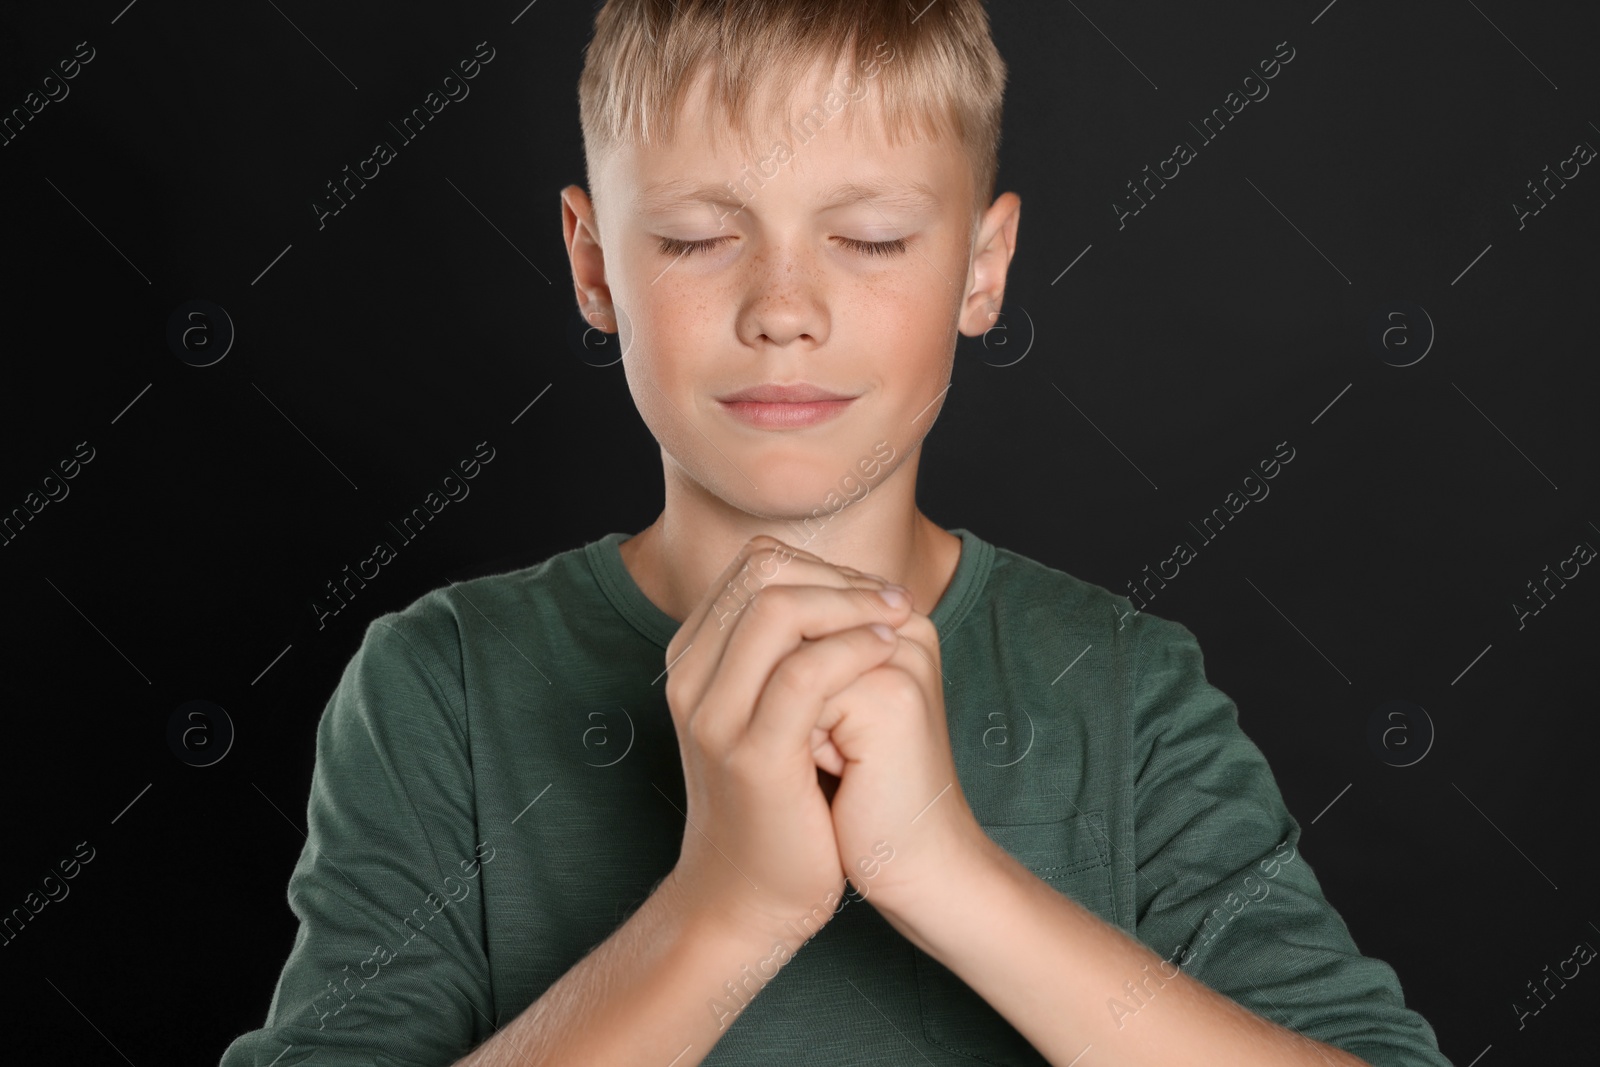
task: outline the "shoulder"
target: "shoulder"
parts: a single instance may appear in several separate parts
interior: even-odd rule
[[[459,676],[465,648],[498,630],[503,636],[510,625],[525,630],[578,600],[594,582],[587,558],[588,544],[557,552],[534,564],[508,569],[435,586],[402,608],[379,615],[369,623],[363,641],[363,651],[370,647],[420,658],[435,674],[442,670]]]
[[[1226,729],[1232,706],[1207,681],[1198,637],[1183,623],[1138,608],[1129,597],[1012,550],[997,548],[981,613],[995,645],[1013,658],[1035,659],[1072,666],[1079,689],[1094,682],[1104,687],[1104,706],[1093,713],[1115,717],[1139,736],[1166,729],[1204,709],[1211,729]],[[1044,680],[1049,683],[1060,669],[1057,665]]]
[[[989,579],[994,597],[1025,609],[1043,609],[1079,617],[1101,617],[1116,620],[1113,611],[1119,601],[1126,605],[1126,599],[1116,596],[1104,587],[1011,549],[996,546]]]
[[[1193,633],[1180,622],[1137,609],[1129,597],[1013,550],[996,546],[989,581],[989,602],[1004,606],[1018,624],[1052,624],[1058,629],[1064,623],[1089,639],[1125,650],[1131,656],[1158,654],[1188,643],[1198,644]]]

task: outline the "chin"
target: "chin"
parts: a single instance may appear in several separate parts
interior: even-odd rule
[[[795,470],[778,476],[770,467],[750,472],[760,487],[759,491],[750,489],[748,483],[743,483],[746,492],[738,494],[733,502],[748,513],[759,518],[788,523],[800,521],[819,511],[824,514],[836,509],[829,506],[831,498],[840,496],[836,483],[837,475],[831,478],[814,471],[803,474]]]
[[[739,461],[759,489],[753,489],[741,478],[737,484],[736,505],[753,516],[786,524],[795,536],[808,539],[821,533],[840,513],[864,500],[887,475],[897,452],[887,441],[880,440],[856,453],[834,447],[822,455],[810,450],[797,455],[793,449],[784,449],[788,456],[765,455],[759,458],[747,454]]]

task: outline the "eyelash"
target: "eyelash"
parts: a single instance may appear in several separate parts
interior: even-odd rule
[[[845,245],[864,255],[875,256],[897,255],[905,252],[908,246],[908,239],[902,238],[881,242],[869,242],[846,238],[839,238]],[[687,241],[661,236],[659,247],[662,254],[673,256],[684,254],[691,255],[711,248],[731,238],[722,237],[697,241]]]

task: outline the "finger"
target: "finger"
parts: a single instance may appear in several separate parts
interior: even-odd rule
[[[896,629],[901,639],[890,662],[912,674],[930,692],[942,692],[944,680],[939,632],[929,617],[913,610],[907,620]]]
[[[822,584],[840,584],[848,579],[835,568],[832,576],[817,568],[830,568],[828,564],[811,554],[764,534],[750,539],[705,592],[700,600],[690,612],[667,648],[667,664],[669,668],[697,638],[709,619],[715,621],[718,628],[726,628],[727,620],[765,584],[778,580],[782,570],[792,564],[798,564],[801,571],[810,573],[810,580]]]
[[[690,640],[699,629],[715,601],[721,596],[736,574],[742,570],[753,553],[770,553],[776,551],[799,552],[774,538],[760,536],[749,539],[717,577],[687,616],[668,648],[668,660],[676,659],[677,648],[680,639]]]
[[[711,589],[668,647],[668,663],[673,691],[701,695],[719,670],[738,620],[744,615],[758,593],[772,585],[810,584],[841,589],[875,589],[883,587],[883,580],[841,571],[833,565],[795,555],[786,555],[775,549],[751,551],[741,565],[724,570],[724,586]],[[688,636],[682,648],[675,647]]]
[[[892,721],[904,714],[916,714],[912,709],[926,709],[932,706],[923,683],[905,664],[901,656],[897,655],[880,664],[870,667],[847,684],[845,688],[824,702],[816,721],[817,728],[826,730],[843,764],[860,758],[864,752],[863,740],[876,731],[918,728],[933,729],[931,720],[926,720],[926,710],[916,718],[926,721],[922,727]]]
[[[887,638],[880,635],[884,624],[869,622],[806,642],[777,662],[755,701],[743,742],[776,761],[810,743],[825,703],[863,675],[891,658],[899,641],[890,629]],[[844,768],[841,761],[836,768],[826,767],[835,774]]]
[[[815,725],[811,731],[810,746],[814,762],[819,768],[836,776],[843,775],[844,758],[832,741],[831,733]]]
[[[690,613],[680,628],[679,635],[695,633],[729,587],[736,584],[736,576],[758,564],[768,574],[792,560],[829,567],[853,577],[885,582],[880,576],[867,574],[847,565],[831,563],[803,549],[788,544],[768,535],[756,535],[746,542]],[[750,585],[749,576],[743,576],[743,580],[737,583],[741,588]],[[678,650],[669,645],[669,661],[675,657]]]
[[[927,663],[925,648],[932,646],[937,656],[938,641],[937,632],[928,618],[913,611],[908,619],[895,629],[898,641],[887,663],[911,670]],[[837,714],[830,715],[830,708],[825,704],[820,721],[812,726],[809,744],[815,762],[819,768],[835,776],[840,776],[847,761],[833,739],[832,723],[837,720]]]
[[[741,611],[720,643],[719,657],[701,695],[701,703],[720,705],[729,700],[738,707],[746,725],[755,703],[778,663],[808,640],[816,640],[846,629],[880,621],[892,630],[906,619],[912,609],[882,600],[883,590],[847,584],[843,586],[775,583],[768,586]]]
[[[669,690],[699,694],[721,657],[721,646],[726,640],[725,626],[713,626],[707,634],[702,632],[707,619],[715,612],[718,601],[750,584],[750,566],[755,562],[764,571],[800,557],[800,553],[775,538],[759,535],[748,540],[701,597],[667,646],[665,667],[669,673]],[[697,645],[700,651],[691,656]]]
[[[755,707],[778,664],[809,640],[815,641],[844,630],[881,622],[893,629],[911,610],[906,606],[896,607],[880,599],[880,591],[812,585],[773,584],[764,589],[740,615],[721,645],[720,658],[697,700],[692,701],[705,743],[729,745],[747,730]]]

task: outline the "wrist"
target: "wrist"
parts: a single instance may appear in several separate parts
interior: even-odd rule
[[[847,900],[848,886],[827,894],[812,907],[781,915],[734,901],[712,903],[696,898],[679,878],[676,868],[661,883],[656,892],[681,927],[696,937],[734,952],[741,952],[752,960],[779,957],[784,961],[798,951],[829,922]]]
[[[708,987],[709,1003],[720,1030],[725,1030],[804,945],[819,924],[776,921],[731,907],[709,906],[691,899],[673,873],[660,885],[657,894],[681,943],[719,977],[720,983]]]
[[[726,900],[708,901],[679,878],[679,871],[675,867],[662,882],[656,891],[664,907],[684,929],[705,942],[731,949],[743,949],[748,953],[769,945],[775,933],[781,930],[782,923],[739,902]]]
[[[973,917],[993,912],[997,901],[1006,900],[1035,876],[980,830],[943,870],[936,884],[925,882],[875,889],[870,899],[890,925],[920,949],[936,957],[945,945],[958,940],[973,926]]]

